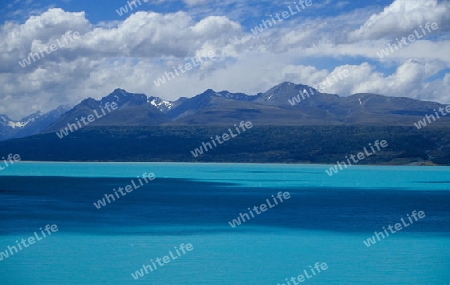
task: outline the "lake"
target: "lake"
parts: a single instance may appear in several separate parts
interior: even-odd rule
[[[325,171],[332,165],[235,164],[143,163],[82,163],[20,162],[0,171],[0,284],[286,284],[450,284],[450,167],[382,166],[353,166],[330,177]],[[52,225],[57,225],[57,231],[50,230]],[[420,210],[424,216],[418,217]]]

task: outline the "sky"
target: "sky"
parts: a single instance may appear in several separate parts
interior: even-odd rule
[[[286,81],[298,84],[315,85],[330,78],[337,78],[334,84],[325,87],[322,92],[347,96],[358,93],[370,93],[411,98],[450,104],[450,1],[424,0],[393,0],[351,1],[329,0],[288,1],[188,0],[140,0],[135,2],[118,0],[0,0],[0,113],[16,120],[37,111],[48,112],[62,105],[75,105],[89,97],[100,99],[119,87],[131,93],[141,93],[171,101],[183,97],[192,97],[208,89],[219,91],[241,92],[251,95],[266,91],[272,87]],[[157,80],[164,77],[165,83]]]

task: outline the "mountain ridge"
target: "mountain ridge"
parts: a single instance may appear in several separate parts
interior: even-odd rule
[[[63,114],[72,108],[68,105],[60,105],[55,109],[47,113],[43,113],[39,111],[37,111],[18,120],[11,119],[6,115],[0,114],[0,141],[8,139],[24,137],[40,133],[42,131],[59,118]]]
[[[107,95],[98,100],[91,98],[87,98],[71,108],[61,106],[48,113],[47,119],[38,124],[29,124],[26,120],[32,121],[47,116],[38,111],[18,121],[13,121],[5,115],[0,115],[0,140],[23,137],[34,134],[59,131],[82,117],[86,117],[106,104],[114,102],[120,107],[115,111],[91,123],[90,126],[104,127],[109,126],[126,126],[205,125],[231,125],[238,121],[249,120],[258,125],[297,126],[326,125],[388,125],[411,126],[426,115],[434,113],[434,109],[446,106],[436,102],[419,100],[406,97],[395,97],[369,93],[358,93],[343,97],[336,94],[323,93],[307,85],[284,82],[274,86],[265,92],[250,95],[241,92],[217,91],[210,89],[190,98],[182,97],[172,101],[140,93],[129,93],[125,89],[117,88]],[[450,118],[444,117],[432,124],[440,125],[450,122]]]

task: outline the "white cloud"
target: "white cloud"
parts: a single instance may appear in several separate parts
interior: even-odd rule
[[[436,22],[441,25],[441,29],[447,30],[449,26],[450,16],[449,10],[450,8],[450,3],[444,2],[438,4],[436,0],[395,0],[392,4],[387,7],[380,13],[374,14],[358,29],[349,34],[350,40],[367,39],[393,38],[410,34],[413,30],[418,28],[428,22]]]
[[[342,95],[348,95],[358,93],[373,93],[397,97],[408,97],[416,99],[445,102],[450,104],[450,99],[446,95],[445,84],[439,81],[425,84],[426,79],[445,67],[441,62],[428,62],[417,59],[410,59],[399,66],[393,74],[387,75],[376,71],[375,67],[365,62],[359,65],[344,65],[337,68],[332,72],[338,74],[340,70],[345,69],[349,70],[349,76],[333,85],[325,91],[332,93],[336,93]],[[434,90],[434,94],[429,92],[430,88]]]

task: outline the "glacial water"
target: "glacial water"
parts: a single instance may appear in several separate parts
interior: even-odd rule
[[[312,277],[299,284],[450,284],[450,167],[433,167],[353,166],[330,177],[324,171],[331,166],[319,165],[242,164],[138,163],[51,163],[21,162],[0,171],[0,253],[7,251],[9,256],[0,260],[0,284],[249,284],[288,284],[285,278],[297,277],[305,271]],[[425,212],[425,217],[368,247],[363,242],[385,227],[398,223],[416,210]],[[59,226],[57,231],[11,255],[7,247],[18,246],[16,242],[41,233],[46,224]],[[98,209],[93,204],[120,187],[125,188],[133,179],[139,187]],[[267,198],[273,207],[232,228],[228,223],[255,206],[266,203]],[[177,257],[136,280],[130,275],[156,259],[169,255],[169,250]],[[144,173],[155,173],[155,179],[141,185],[137,180]],[[176,256],[175,247],[191,243],[193,250]],[[272,196],[289,191],[290,197],[275,205]],[[327,264],[327,270],[310,271],[317,262]]]

